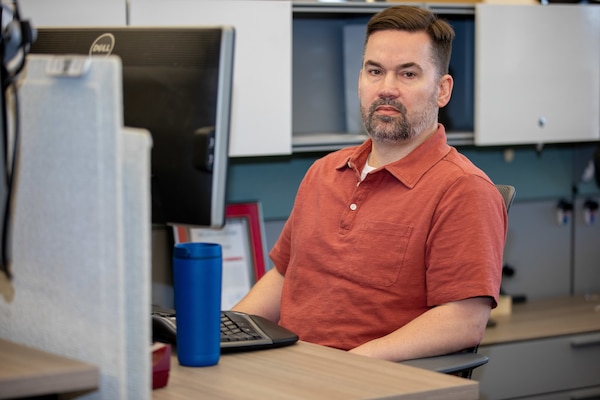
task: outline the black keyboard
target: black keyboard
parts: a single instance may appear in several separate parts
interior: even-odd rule
[[[246,351],[278,347],[290,345],[298,341],[298,336],[292,332],[270,321],[258,316],[232,311],[221,311],[221,353],[240,351]],[[153,341],[165,342],[176,346],[176,315],[174,310],[153,306],[152,313]]]

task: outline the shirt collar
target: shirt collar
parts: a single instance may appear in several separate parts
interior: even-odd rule
[[[410,188],[414,187],[421,177],[435,164],[447,155],[452,148],[447,143],[444,125],[438,124],[438,128],[436,132],[408,155],[402,159],[384,166],[384,168],[397,179]],[[354,152],[337,167],[339,169],[349,167],[357,171],[364,166],[371,151],[372,140],[369,137],[365,142],[355,148]]]

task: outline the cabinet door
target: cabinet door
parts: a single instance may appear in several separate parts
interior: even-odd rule
[[[49,26],[96,26],[101,25],[122,26],[126,25],[126,0],[54,0],[50,1],[46,0],[20,0],[19,2],[22,19],[30,19],[34,27]]]
[[[587,141],[599,140],[600,134],[600,7],[592,5],[556,5],[540,6],[480,4],[476,6],[475,143],[479,145],[530,144]]]
[[[600,332],[494,345],[482,345],[478,352],[489,357],[489,363],[474,370],[472,378],[480,383],[481,398],[486,400],[522,398],[547,393],[566,391],[575,391],[600,385]]]
[[[291,1],[170,0],[166,2],[159,0],[129,0],[130,8],[130,26],[153,25],[233,25],[236,30],[234,64],[232,116],[229,156],[246,156],[291,154]]]
[[[600,399],[600,387],[594,387],[583,389],[563,392],[553,393],[547,393],[537,396],[530,396],[522,398],[519,398],[519,400],[596,400]]]

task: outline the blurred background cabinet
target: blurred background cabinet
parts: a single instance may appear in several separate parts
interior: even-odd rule
[[[600,120],[598,113],[600,106],[600,8],[596,5],[571,5],[555,4],[547,6],[516,6],[486,4],[477,6],[475,19],[476,53],[475,74],[475,144],[480,145],[524,144],[592,141],[600,139]]]
[[[234,26],[236,30],[234,64],[232,118],[229,156],[236,157],[291,154],[291,1],[175,0],[129,0],[129,24],[133,26],[147,25],[164,26],[219,25],[224,24]]]
[[[126,0],[54,0],[50,1],[46,0],[19,0],[19,4],[22,18],[31,20],[34,27],[45,26],[87,26],[102,25],[123,26],[127,24],[127,5]]]
[[[511,314],[494,316],[495,326],[487,328],[478,352],[487,355],[490,360],[488,364],[474,370],[472,378],[480,382],[480,398],[484,400],[533,399],[566,400],[600,399],[600,295],[574,295],[536,301],[514,305]]]
[[[540,339],[514,343],[480,346],[478,353],[487,355],[490,360],[489,365],[474,374],[473,379],[480,381],[481,400],[504,399],[558,399],[571,400],[596,399],[600,398],[600,332],[591,334],[572,335]]]

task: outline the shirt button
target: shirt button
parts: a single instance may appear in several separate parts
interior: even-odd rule
[[[357,209],[357,205],[355,204],[351,204],[350,207],[351,210],[354,211]]]

